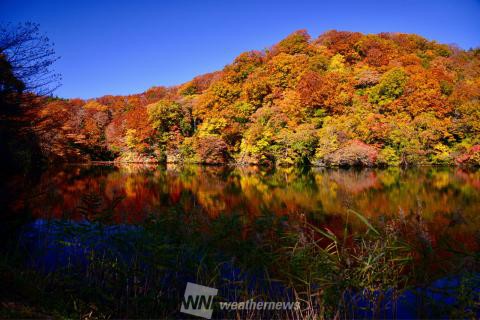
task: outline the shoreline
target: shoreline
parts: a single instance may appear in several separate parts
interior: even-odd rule
[[[76,162],[69,162],[47,163],[46,166],[55,165],[104,165],[129,166],[127,165],[164,166],[172,165],[179,166],[194,166],[217,167],[230,167],[237,168],[254,167],[262,169],[269,169],[308,168],[340,169],[356,169],[360,170],[367,169],[388,169],[392,168],[407,169],[422,167],[450,168],[473,169],[479,170],[480,167],[451,164],[414,164],[406,166],[339,166],[317,165],[282,166],[270,165],[249,164],[229,163],[212,163],[190,162],[157,162],[143,161],[145,162],[137,161],[116,161],[98,161]]]

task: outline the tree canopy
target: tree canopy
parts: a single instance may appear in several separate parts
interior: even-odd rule
[[[221,71],[199,76],[176,87],[154,87],[143,93],[129,96],[107,96],[87,101],[75,99],[48,101],[42,111],[44,122],[50,117],[62,119],[55,131],[54,141],[74,149],[90,158],[98,158],[98,154],[85,152],[103,150],[113,158],[128,161],[186,161],[216,163],[232,161],[239,163],[289,165],[303,164],[326,165],[375,165],[475,163],[480,143],[480,58],[477,50],[465,50],[431,41],[414,34],[393,33],[365,34],[356,32],[330,31],[313,40],[304,29],[293,33],[267,50],[242,53]]]

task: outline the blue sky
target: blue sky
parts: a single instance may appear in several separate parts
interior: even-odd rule
[[[302,1],[253,1],[249,0],[237,1],[185,1],[89,1],[36,1],[0,0],[0,20],[4,22],[32,21],[40,23],[42,29],[55,43],[56,52],[61,56],[54,69],[63,75],[62,87],[55,92],[58,96],[69,98],[75,97],[88,98],[109,94],[127,94],[141,92],[155,85],[173,85],[185,82],[197,75],[221,69],[242,52],[254,49],[263,49],[277,42],[295,30],[307,29],[313,38],[325,31],[333,29],[373,33],[393,31],[415,33],[443,43],[454,43],[465,49],[480,46],[480,0],[376,1]]]

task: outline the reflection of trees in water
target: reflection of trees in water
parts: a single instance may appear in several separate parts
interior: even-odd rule
[[[401,209],[407,215],[421,212],[421,217],[433,232],[439,232],[452,223],[457,233],[471,234],[478,226],[477,209],[480,198],[480,193],[476,187],[479,172],[469,172],[458,170],[435,168],[373,170],[281,169],[266,171],[253,167],[235,168],[231,167],[179,166],[154,166],[132,165],[127,167],[101,166],[70,166],[44,173],[35,192],[42,191],[42,195],[36,198],[33,212],[35,216],[82,219],[82,197],[93,192],[102,198],[103,208],[112,208],[111,213],[113,222],[141,222],[150,214],[158,214],[174,208],[190,211],[198,211],[215,218],[224,214],[238,213],[253,219],[267,212],[283,215],[297,216],[305,214],[313,219],[325,221],[325,217],[334,216],[344,217],[346,208],[350,207],[370,217],[398,214]]]
[[[465,182],[465,187],[469,187],[474,188],[478,190],[480,190],[480,170],[478,170],[471,172],[466,171],[461,168],[457,168],[455,172],[455,176],[459,178],[464,182]]]

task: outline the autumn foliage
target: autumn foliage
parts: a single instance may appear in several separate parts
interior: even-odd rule
[[[107,96],[86,101],[76,99],[47,101],[39,113],[38,128],[50,128],[39,131],[45,152],[49,158],[69,160],[73,156],[87,160],[156,161],[219,163],[231,162],[257,164],[293,165],[299,164],[328,165],[361,165],[366,166],[412,164],[479,164],[477,153],[480,139],[480,54],[478,50],[464,50],[430,41],[414,34],[384,33],[367,35],[355,32],[329,31],[314,39],[301,29],[268,49],[243,53],[221,71],[199,76],[177,87],[155,87],[141,94],[126,96]]]

